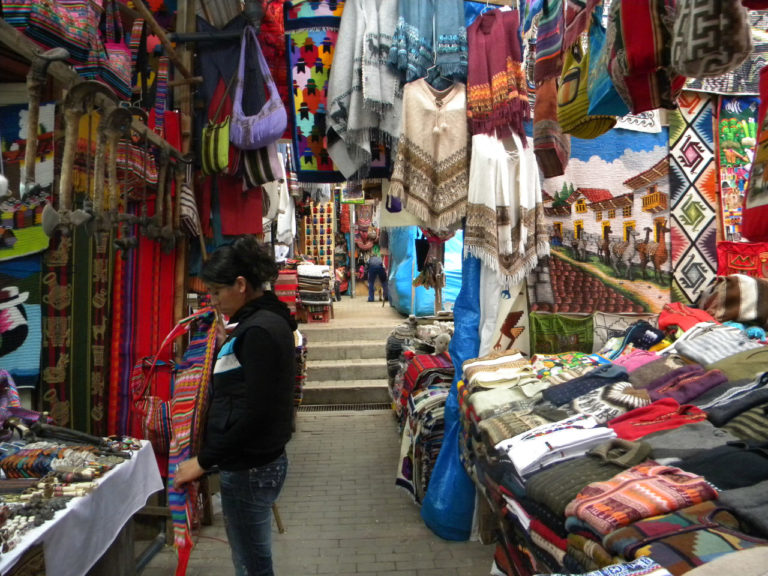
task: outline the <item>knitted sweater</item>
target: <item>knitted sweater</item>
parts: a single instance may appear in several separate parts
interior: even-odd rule
[[[627,371],[624,367],[618,366],[611,364],[606,364],[598,367],[581,377],[577,378],[565,383],[550,387],[543,392],[543,398],[557,405],[565,404],[584,394],[596,389],[615,382],[626,380],[628,376]]]
[[[650,405],[632,410],[612,420],[608,421],[607,425],[615,431],[618,437],[628,440],[636,440],[651,433],[675,428],[689,423],[702,421],[706,419],[706,413],[693,405],[681,405],[673,399],[667,398],[651,403]]]
[[[650,446],[642,442],[635,443],[614,439],[592,450],[582,457],[554,465],[531,476],[526,483],[526,492],[528,497],[542,504],[559,516],[564,516],[567,505],[575,498],[579,491],[592,482],[608,480],[624,470],[643,461],[650,454]]]
[[[466,92],[464,84],[455,83],[445,90],[435,90],[422,78],[406,85],[404,89],[401,127],[397,153],[391,178],[390,195],[403,199],[405,209],[420,218],[429,227],[436,230],[443,230],[457,226],[465,214],[468,190],[469,158],[469,140],[466,113]]]
[[[717,498],[717,492],[700,476],[686,472],[674,467],[660,466],[653,462],[647,462],[620,473],[608,481],[592,483],[579,492],[576,498],[566,508],[566,516],[575,516],[588,524],[598,533],[604,535],[638,520],[672,511]]]
[[[685,458],[691,457],[705,450],[724,445],[728,442],[739,440],[734,436],[725,430],[716,427],[707,421],[701,421],[688,424],[675,429],[655,433],[644,437],[643,441],[652,446],[652,458],[662,464],[669,464],[676,463]]]

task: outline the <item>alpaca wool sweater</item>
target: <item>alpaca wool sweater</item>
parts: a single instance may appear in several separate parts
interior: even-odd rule
[[[445,230],[458,225],[466,213],[469,167],[469,142],[466,113],[466,89],[463,83],[455,83],[445,90],[436,90],[422,78],[406,85],[404,89],[402,119],[397,153],[391,178],[390,195],[404,200],[404,208],[422,220],[430,229]]]

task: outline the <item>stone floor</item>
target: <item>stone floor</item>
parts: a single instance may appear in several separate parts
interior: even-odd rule
[[[374,576],[484,576],[489,574],[494,547],[474,542],[450,542],[437,537],[423,523],[417,506],[405,491],[395,486],[394,481],[399,445],[396,423],[390,411],[380,411],[299,412],[297,422],[297,431],[288,446],[289,472],[278,506],[285,532],[280,535],[273,523],[273,549],[276,572],[281,576],[298,576],[319,574],[340,575],[364,574]],[[198,535],[187,572],[187,576],[234,575],[218,500],[215,497],[214,525],[204,527]],[[174,574],[176,558],[172,549],[166,548],[155,556],[143,572],[143,576],[165,576]]]
[[[287,449],[290,462],[288,476],[277,507],[286,531],[281,535],[273,523],[273,551],[276,571],[279,576],[327,575],[484,576],[490,572],[494,547],[475,542],[454,542],[442,540],[425,526],[418,507],[407,492],[394,484],[400,444],[397,422],[390,410],[300,412],[297,418],[297,430]],[[187,576],[231,576],[233,572],[218,498],[214,497],[214,523],[200,530],[187,571]],[[369,303],[365,297],[345,298],[334,304],[334,318],[327,326],[354,330],[367,326],[395,326],[404,318],[387,304]],[[165,576],[174,574],[177,556],[169,546],[152,559],[143,572],[143,576]],[[323,325],[300,325],[309,332]]]

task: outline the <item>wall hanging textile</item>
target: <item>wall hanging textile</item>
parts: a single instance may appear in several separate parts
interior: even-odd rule
[[[707,311],[719,322],[733,321],[752,324],[768,325],[768,278],[762,277],[757,278],[738,273],[726,276],[717,276],[704,290],[700,295],[696,304],[698,308]]]
[[[19,388],[31,388],[39,391],[42,332],[42,314],[43,304],[41,298],[42,276],[41,272],[42,258],[39,254],[4,262],[0,274],[0,364],[11,377]]]
[[[741,235],[743,205],[757,139],[757,114],[760,98],[748,96],[733,97],[721,96],[719,100],[717,124],[718,128],[717,134],[718,140],[719,195],[723,236],[725,240],[740,241]]]
[[[299,0],[295,2],[286,2],[284,10],[289,81],[293,87],[291,105],[293,157],[297,180],[303,182],[341,182],[347,179],[334,164],[328,150],[329,143],[326,136],[327,116],[330,104],[327,98],[329,90],[329,77],[332,67],[344,2],[324,0],[320,1]],[[371,166],[369,177],[383,178],[388,176],[386,151],[380,147],[371,149]]]
[[[515,295],[509,290],[502,290],[495,327],[491,339],[491,347],[493,351],[503,352],[513,348],[519,350],[527,356],[530,356],[530,333],[527,296],[524,285],[521,291]]]
[[[742,235],[746,238],[753,241],[768,241],[768,191],[764,176],[768,162],[768,127],[766,123],[766,109],[768,109],[768,68],[763,68],[760,73],[760,103],[757,120],[758,130],[757,141],[749,178],[745,192],[745,200],[743,208]]]
[[[469,66],[467,84],[467,113],[472,134],[482,133],[506,139],[513,131],[526,143],[523,121],[530,119],[530,106],[528,101],[527,88],[522,62],[523,52],[518,29],[520,25],[518,10],[503,11],[496,9],[480,15],[467,30],[469,49]]]
[[[441,0],[437,11],[438,0],[415,0],[407,2],[399,2],[397,23],[389,54],[389,62],[399,73],[402,81],[409,82],[428,76],[430,68],[434,66],[434,75],[466,83],[467,73],[467,32],[465,26],[464,4],[463,0]]]
[[[403,200],[405,209],[418,217],[434,230],[446,229],[458,223],[465,214],[466,209],[469,165],[468,135],[466,117],[466,89],[464,84],[455,83],[445,90],[438,90],[429,85],[425,79],[420,79],[406,85],[404,92],[402,121],[397,155],[391,179],[390,194]]]
[[[578,351],[586,353],[592,353],[593,329],[593,322],[591,316],[582,317],[557,314],[545,314],[537,312],[531,312],[529,318],[531,334],[531,353],[536,354],[551,354],[572,351]]]
[[[679,99],[679,109],[669,113],[669,162],[670,210],[672,281],[671,295],[673,301],[688,304],[695,301],[702,289],[715,277],[717,257],[717,175],[714,155],[713,114],[714,100],[707,95],[693,92],[683,92]]]
[[[751,32],[746,9],[739,0],[722,0],[716,4],[705,0],[680,0],[675,7],[674,23],[671,38],[671,65],[682,75],[695,78],[715,77],[732,71],[747,59],[752,50]]]
[[[284,6],[285,0],[261,0],[264,7],[264,13],[258,33],[258,39],[273,78],[286,111],[286,118],[290,118],[290,91],[288,81],[288,71],[286,65],[286,51],[284,21]],[[284,133],[281,138],[290,139],[291,130],[288,124]]]
[[[669,299],[669,257],[668,214],[669,196],[667,133],[633,133],[630,149],[623,131],[612,130],[593,140],[574,139],[571,158],[564,176],[543,180],[544,227],[549,230],[552,259],[539,263],[540,274],[529,276],[530,302],[533,310],[590,313],[597,310],[613,313],[632,312],[658,312]],[[573,285],[585,286],[583,291],[570,290]],[[550,268],[551,276],[544,272],[545,266]]]
[[[563,67],[557,96],[558,100],[557,115],[558,120],[564,132],[583,139],[593,139],[609,130],[616,124],[616,120],[613,116],[595,115],[588,114],[589,104],[588,89],[589,77],[589,64],[591,56],[589,46],[585,52],[580,40],[564,51]]]
[[[751,243],[722,241],[717,243],[717,259],[718,263],[717,272],[718,276],[726,276],[734,274],[743,274],[754,277],[768,279],[768,242],[755,242]]]
[[[399,136],[402,99],[402,85],[395,71],[388,66],[387,60],[397,19],[396,3],[371,0],[346,0],[333,59],[334,63],[328,81],[328,99],[330,103],[327,119],[328,152],[340,171],[348,178],[354,175],[365,176],[374,152],[394,144]]]
[[[768,57],[768,38],[763,32],[768,24],[768,13],[764,11],[753,10],[748,12],[748,17],[751,28],[753,49],[748,58],[739,66],[735,70],[714,78],[689,78],[685,86],[687,90],[693,90],[713,94],[740,95],[755,95],[759,93],[759,73]]]
[[[502,274],[512,286],[517,286],[536,265],[540,256],[549,255],[548,237],[541,223],[543,218],[541,190],[533,150],[525,148],[515,133],[507,151],[501,140],[480,133],[472,138],[472,162],[470,167],[469,188],[465,234],[465,252],[482,260],[485,266]]]
[[[250,26],[245,29],[241,43],[240,59],[233,99],[231,124],[229,137],[231,142],[240,149],[252,150],[262,148],[275,142],[283,133],[287,126],[287,116],[276,86],[261,50],[254,28]],[[265,87],[267,100],[259,110],[245,113],[243,103],[243,96],[245,79],[246,59],[258,65],[260,78]],[[246,51],[250,42],[250,51]]]
[[[615,0],[610,7],[607,34],[608,40],[613,39],[608,67],[614,86],[631,112],[637,113],[659,108],[676,109],[675,101],[686,79],[669,70],[670,53],[669,49],[671,29],[667,0],[653,0],[649,2],[638,2]]]
[[[536,85],[549,79],[559,77],[562,71],[563,62],[562,47],[564,28],[564,16],[562,0],[543,0],[542,14],[538,25],[536,43],[536,59],[534,71],[534,78]]]
[[[42,322],[43,338],[42,343],[43,351],[41,364],[42,378],[41,396],[43,409],[50,414],[55,424],[61,426],[71,426],[71,377],[69,367],[71,361],[70,348],[73,340],[71,319],[72,291],[71,283],[72,271],[72,238],[58,233],[50,239],[50,247],[43,258],[42,283],[43,323]]]

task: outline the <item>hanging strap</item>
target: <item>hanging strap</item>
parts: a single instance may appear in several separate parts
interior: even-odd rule
[[[228,96],[235,81],[238,76],[237,72],[232,75],[229,81],[225,92],[221,98],[215,113],[209,120],[214,123],[220,122],[219,115]]]
[[[155,80],[156,92],[154,107],[155,117],[155,131],[162,136],[164,133],[164,118],[167,108],[168,86],[169,64],[169,58],[164,56],[159,59],[157,75]]]

